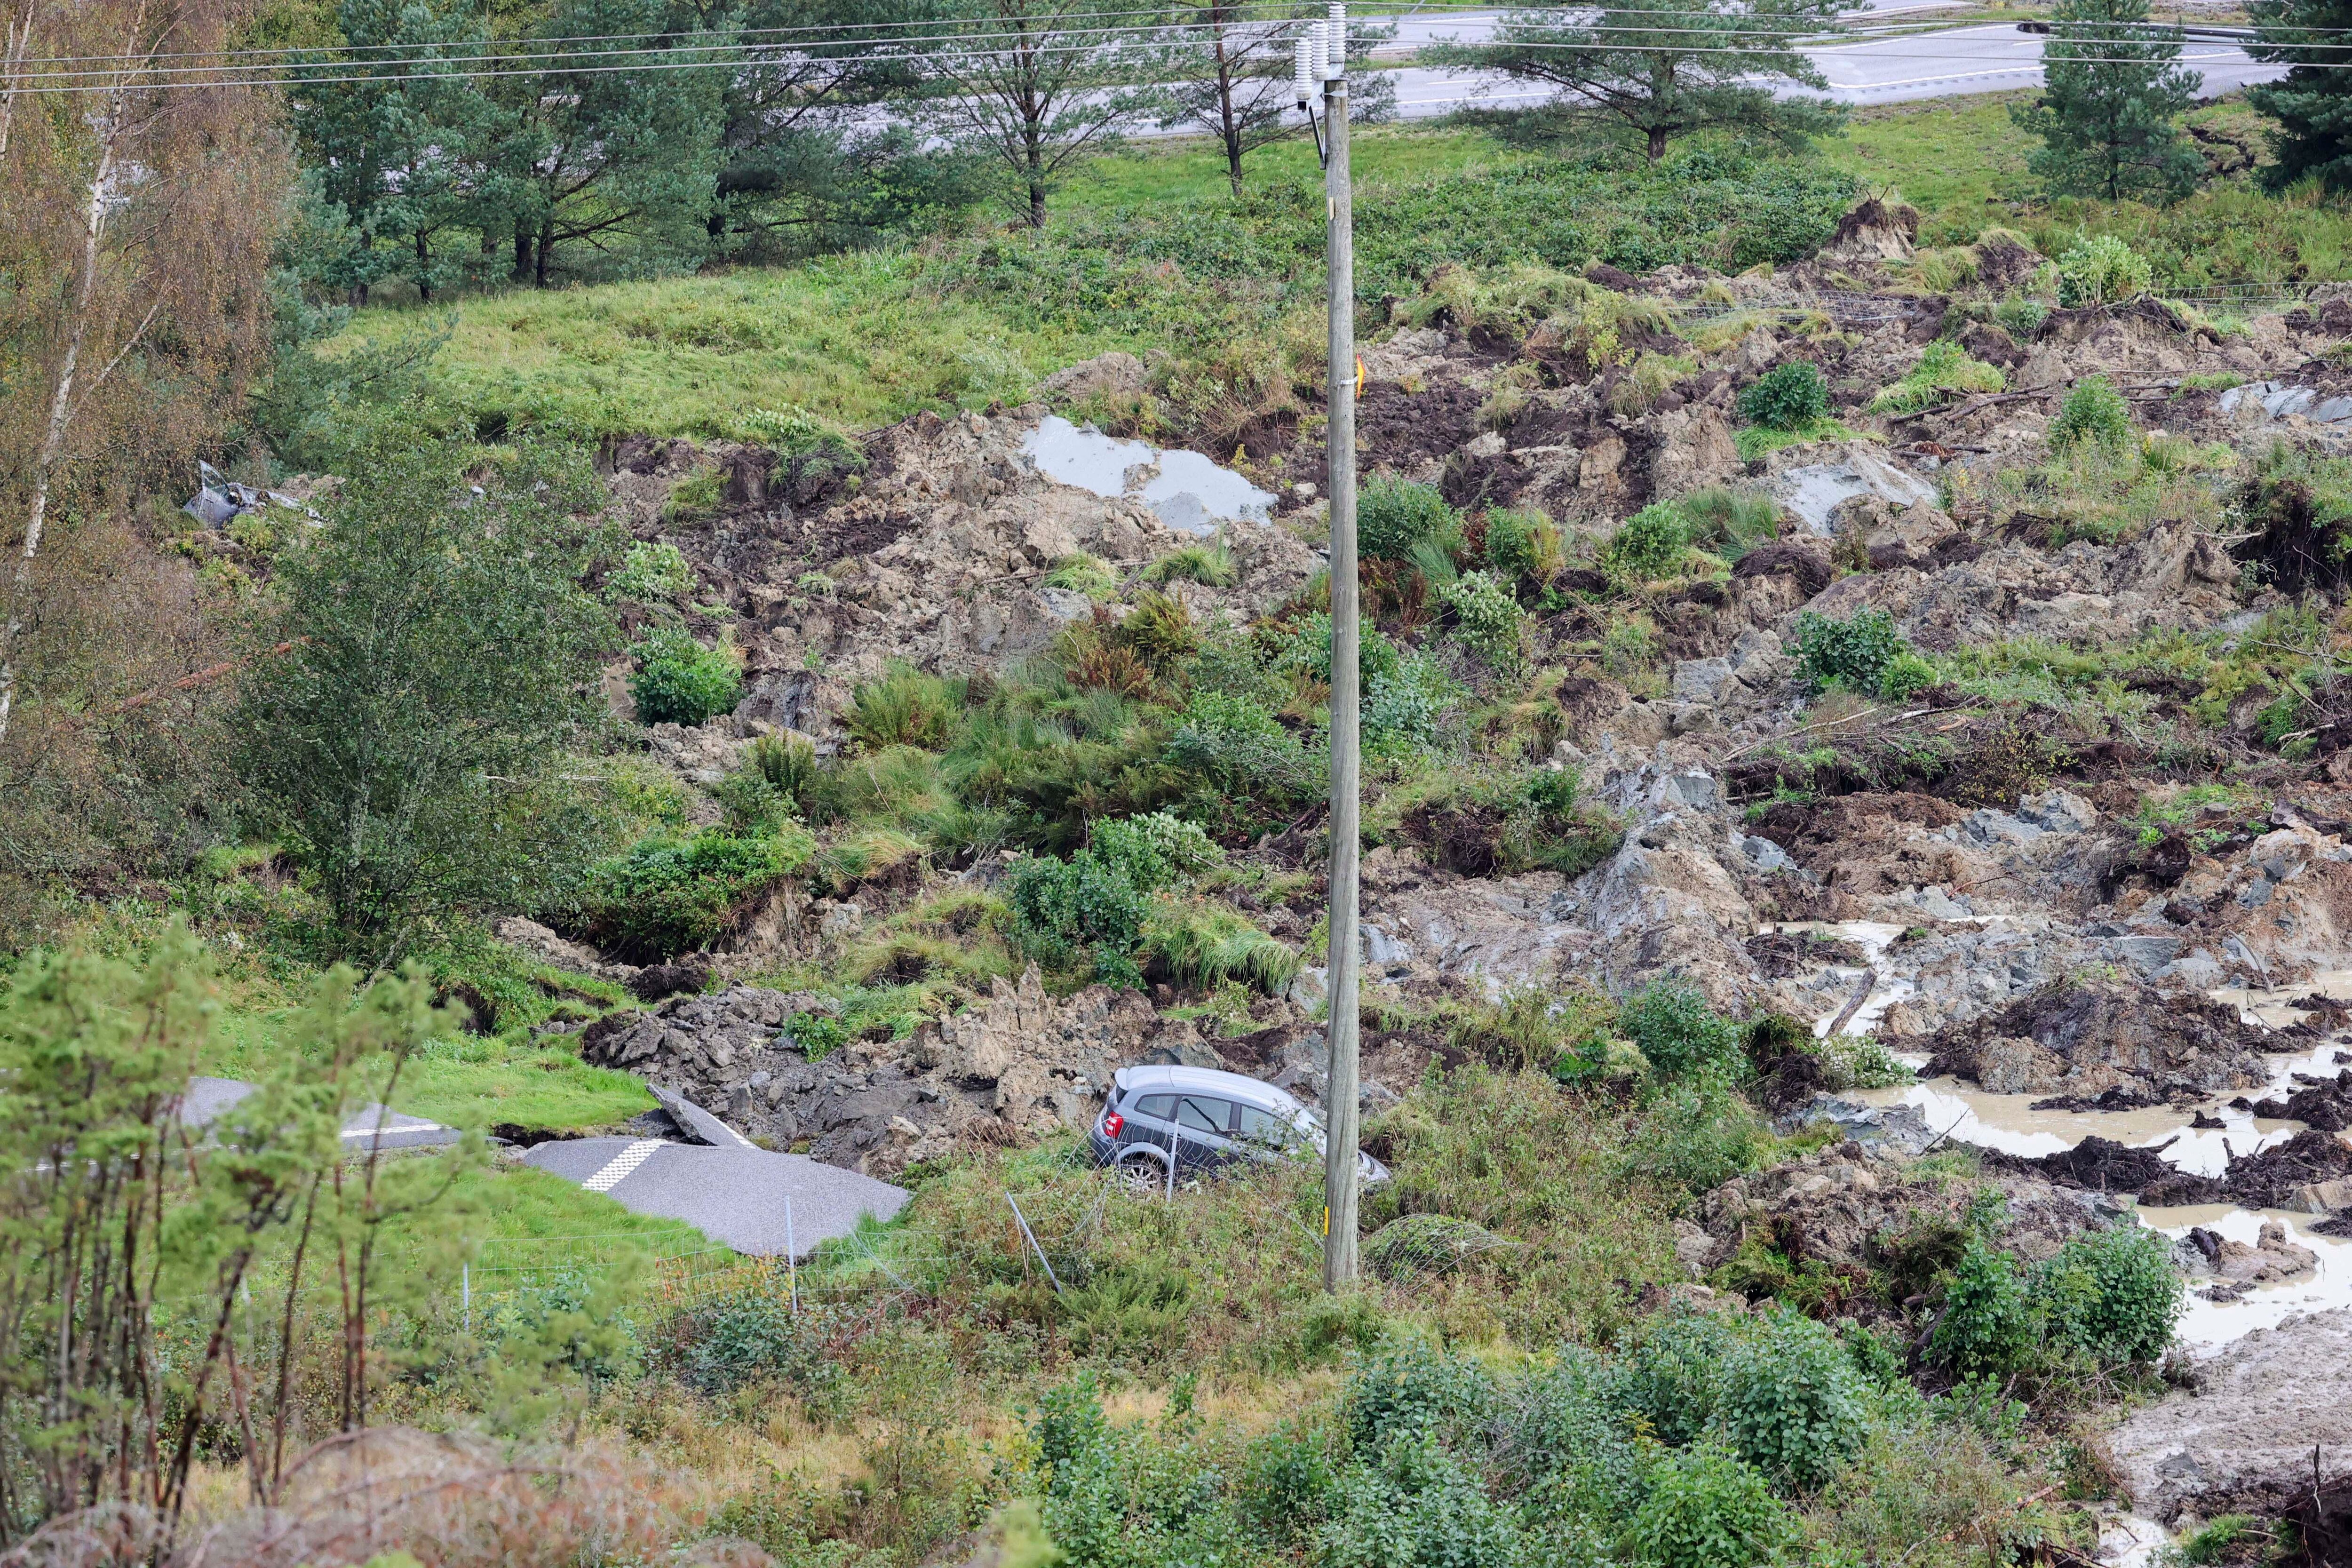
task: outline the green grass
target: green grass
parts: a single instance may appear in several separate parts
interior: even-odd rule
[[[2035,94],[2017,91],[1866,109],[1856,113],[1840,136],[1822,141],[1822,151],[1828,162],[1873,185],[1894,187],[1924,214],[1923,238],[1939,226],[1954,231],[1944,242],[1972,240],[1978,228],[2006,220],[1997,214],[2000,200],[2026,177],[2026,159],[2037,142],[2012,123],[2008,111],[2011,103],[2030,100]]]
[[[360,311],[329,352],[371,338],[389,342],[446,324],[449,334],[432,368],[433,395],[448,424],[531,424],[592,436],[626,431],[706,437],[751,437],[752,412],[797,405],[852,429],[886,425],[928,404],[981,405],[996,397],[1020,401],[1040,374],[1118,344],[1116,337],[1017,324],[937,288],[916,252],[871,252],[823,259],[801,267],[471,298],[445,311],[394,307]]]
[[[1055,199],[1055,218],[1058,223],[1092,208],[1119,209],[1153,202],[1183,203],[1221,198],[1231,191],[1222,148],[1204,139],[1185,138],[1137,145],[1084,165]],[[1350,138],[1350,163],[1358,181],[1366,183],[1430,178],[1494,161],[1503,150],[1482,131],[1438,126],[1399,126],[1354,130]],[[1314,148],[1303,133],[1249,153],[1244,161],[1244,187],[1319,182],[1321,175]]]
[[[509,1122],[525,1128],[565,1131],[609,1127],[655,1107],[642,1081],[629,1073],[588,1066],[566,1039],[537,1046],[515,1035],[487,1037],[463,1035],[430,1042],[413,1058],[393,1097],[394,1109],[471,1131]],[[226,1078],[251,1079],[264,1072],[276,1049],[286,1011],[230,1011],[223,1018],[213,1046],[201,1063],[205,1072]]]
[[[447,1217],[455,1217],[463,1235],[476,1242],[588,1240],[600,1243],[631,1242],[667,1253],[710,1245],[701,1232],[682,1221],[634,1214],[605,1194],[590,1193],[562,1177],[525,1166],[503,1171],[486,1168],[465,1172],[451,1190]]]

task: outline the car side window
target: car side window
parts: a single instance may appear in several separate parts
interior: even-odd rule
[[[1227,1134],[1230,1122],[1230,1107],[1227,1102],[1187,1095],[1181,1100],[1176,1119],[1179,1126],[1186,1130],[1220,1135]]]
[[[1146,1095],[1131,1103],[1130,1113],[1165,1121],[1173,1120],[1176,1097],[1169,1094]]]
[[[1239,1135],[1244,1140],[1268,1147],[1279,1149],[1287,1147],[1297,1140],[1297,1129],[1288,1120],[1245,1103],[1239,1108]]]

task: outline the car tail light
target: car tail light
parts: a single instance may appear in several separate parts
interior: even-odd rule
[[[1106,1137],[1117,1137],[1124,1127],[1124,1117],[1117,1110],[1109,1110],[1105,1113],[1101,1124],[1101,1131]]]

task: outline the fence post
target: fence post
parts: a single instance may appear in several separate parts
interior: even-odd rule
[[[794,1234],[792,1201],[788,1195],[784,1200],[785,1215],[787,1233],[787,1260],[791,1311],[797,1315],[796,1247]]]
[[[469,1335],[471,1331],[470,1297],[470,1260],[461,1260],[461,1299],[463,1309],[464,1330]]]
[[[1004,1194],[1016,1218],[1016,1222],[1045,1270],[1056,1295],[1063,1291],[1058,1279],[1012,1194],[1008,1190]]]

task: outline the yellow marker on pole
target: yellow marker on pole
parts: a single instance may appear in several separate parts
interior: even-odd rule
[[[1364,391],[1366,378],[1366,369],[1363,362],[1360,356],[1355,360],[1355,394],[1360,400]]]

